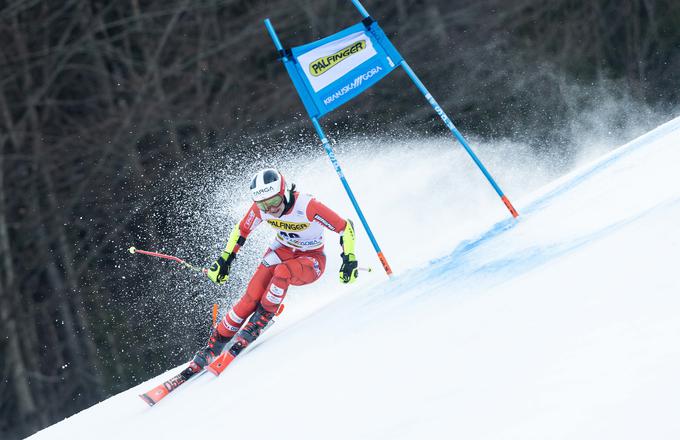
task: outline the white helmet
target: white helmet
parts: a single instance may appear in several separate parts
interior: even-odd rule
[[[291,197],[292,186],[286,182],[283,175],[276,170],[271,168],[266,168],[255,174],[251,180],[250,189],[252,197],[255,202],[260,202],[264,200],[269,199],[277,195],[281,196],[284,202],[288,203]]]

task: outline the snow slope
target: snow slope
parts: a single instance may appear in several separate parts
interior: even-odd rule
[[[151,409],[136,396],[179,370],[181,366],[31,436],[35,439],[205,438],[356,439],[468,438],[481,439],[680,439],[680,281],[678,277],[680,249],[680,117],[514,203],[522,215],[518,221],[509,218],[492,191],[475,195],[474,207],[457,210],[444,197],[428,198],[411,213],[398,198],[363,190],[369,221],[373,220],[387,258],[392,258],[399,275],[388,281],[380,274],[364,275],[354,287],[338,286],[334,269],[338,258],[329,250],[329,273],[317,285],[290,291],[287,312],[218,379],[204,374]],[[451,167],[441,160],[426,169],[415,156],[406,168],[401,161],[384,166],[397,166],[416,197],[443,183],[437,178],[439,167]],[[364,239],[361,260],[378,268]],[[393,226],[396,206],[412,226]],[[471,187],[484,187],[469,169],[457,183],[472,180]],[[341,200],[341,190],[327,188],[323,199]],[[348,175],[349,181],[370,184],[362,176]],[[423,219],[426,205],[437,215]],[[457,185],[461,200],[471,193]],[[412,251],[404,252],[404,239]],[[459,216],[476,222],[456,221]],[[503,181],[513,180],[502,172]]]

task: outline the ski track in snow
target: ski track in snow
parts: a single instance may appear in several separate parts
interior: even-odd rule
[[[447,209],[465,218],[476,209],[457,202],[450,207],[439,198],[422,201],[415,209],[433,204],[434,219],[423,220],[422,229],[405,228],[388,208],[403,201],[362,190],[368,211],[385,243],[383,251],[399,270],[393,279],[385,282],[381,274],[363,275],[354,287],[338,286],[335,270],[340,260],[328,244],[328,273],[317,284],[288,293],[286,313],[218,378],[203,374],[151,409],[136,396],[179,371],[181,366],[109,399],[31,437],[36,439],[185,438],[198,435],[294,439],[400,439],[425,438],[526,439],[680,439],[680,379],[676,378],[680,365],[680,282],[676,277],[680,251],[680,176],[680,117],[525,196],[516,205],[521,219],[508,218],[487,188],[474,193],[483,212],[480,223],[457,224],[467,236],[459,237],[436,223],[449,217]],[[347,204],[337,187],[321,188],[320,199]],[[447,186],[466,193],[465,179],[479,179],[469,169]],[[366,236],[362,238],[360,256],[378,269]],[[401,235],[414,247],[422,247],[421,255],[403,255]],[[352,167],[360,184],[370,181],[368,168]],[[418,244],[418,233],[442,235],[430,244]],[[412,159],[425,180],[430,169]],[[403,212],[408,221],[418,213]],[[448,152],[447,161],[460,159]],[[503,180],[513,180],[501,169]]]

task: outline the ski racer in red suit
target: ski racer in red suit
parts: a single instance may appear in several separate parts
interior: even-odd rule
[[[340,269],[340,282],[350,283],[356,280],[358,274],[357,263],[354,253],[355,235],[352,222],[344,219],[310,195],[297,192],[294,185],[289,184],[277,170],[269,168],[260,171],[252,178],[250,189],[254,202],[244,217],[233,229],[225,249],[208,271],[208,276],[215,284],[223,284],[228,280],[230,267],[236,255],[250,233],[262,223],[267,223],[277,231],[277,235],[264,254],[262,260],[250,281],[244,294],[213,330],[205,347],[198,351],[190,364],[190,368],[195,371],[201,370],[217,356],[231,339],[235,338],[229,352],[235,356],[256,339],[279,308],[290,285],[306,285],[314,282],[323,274],[326,262],[324,251],[324,228],[340,234],[343,262]]]

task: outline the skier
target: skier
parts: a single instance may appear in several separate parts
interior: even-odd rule
[[[262,260],[251,279],[244,294],[212,331],[206,346],[197,352],[189,366],[195,372],[199,371],[215,359],[231,339],[236,338],[229,351],[234,357],[256,339],[278,310],[290,285],[305,285],[315,282],[324,272],[326,259],[323,249],[324,245],[323,228],[336,232],[340,237],[342,263],[339,274],[342,283],[353,283],[358,275],[358,264],[354,253],[355,235],[352,222],[344,219],[312,196],[295,191],[295,185],[287,182],[282,174],[271,167],[260,171],[253,176],[250,186],[251,194],[254,202],[244,217],[232,230],[225,249],[209,269],[207,274],[210,280],[219,285],[228,282],[231,264],[250,233],[264,221],[277,230],[277,235],[264,254]]]

